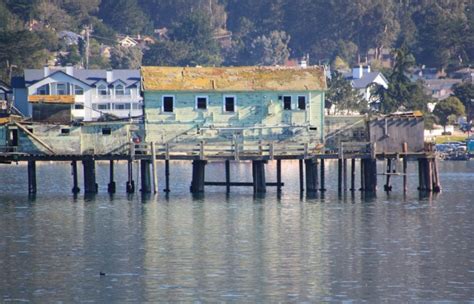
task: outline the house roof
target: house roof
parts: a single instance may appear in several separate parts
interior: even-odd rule
[[[276,91],[317,91],[326,89],[326,81],[323,67],[294,68],[282,67],[158,67],[148,66],[141,69],[144,90],[161,91]]]
[[[99,80],[107,81],[107,70],[81,69],[74,68],[71,76],[78,80],[83,82],[90,86],[94,86]],[[140,80],[140,70],[112,70],[112,78],[110,84],[118,80],[122,80],[127,86],[132,86],[137,84]],[[41,80],[45,78],[43,69],[25,69],[24,74],[25,85],[28,86]],[[66,69],[62,68],[55,69],[50,67],[50,71],[49,75],[59,71],[66,73]]]
[[[388,84],[388,80],[385,77],[381,72],[363,72],[363,74],[361,78],[355,79],[352,77],[352,72],[347,72],[343,74],[346,78],[348,80],[352,82],[354,88],[357,89],[363,89],[375,82],[376,79],[379,75],[383,80],[384,82]]]

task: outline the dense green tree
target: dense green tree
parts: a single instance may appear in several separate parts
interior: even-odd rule
[[[143,59],[143,65],[154,66],[184,66],[188,64],[189,52],[190,47],[187,43],[179,41],[163,41],[152,45],[149,49],[144,52]]]
[[[453,89],[454,96],[455,96],[462,102],[465,107],[467,116],[467,121],[471,121],[474,117],[474,84],[469,82],[465,82],[460,84],[456,84]]]
[[[127,34],[137,34],[142,32],[148,25],[149,21],[136,0],[101,0],[99,16],[104,20],[104,22],[117,31]]]
[[[461,101],[456,97],[450,97],[437,103],[432,113],[437,117],[438,122],[443,126],[445,133],[446,131],[446,126],[450,123],[454,123],[457,118],[465,114],[465,108]]]
[[[349,112],[364,112],[368,110],[367,102],[365,101],[357,90],[353,89],[352,84],[340,73],[335,70],[327,80],[328,89],[325,98],[325,107],[328,115],[345,114]],[[331,108],[333,111],[331,114]]]
[[[0,70],[2,74],[2,79],[8,81],[9,74],[18,74],[25,68],[39,68],[44,65],[47,61],[49,54],[42,44],[42,42],[36,34],[26,30],[20,31],[0,31]]]
[[[74,66],[78,64],[82,61],[82,58],[77,45],[69,45],[67,49],[67,54],[65,55],[60,55],[59,60],[60,65],[63,66],[71,65]]]
[[[290,51],[288,45],[290,38],[285,32],[273,31],[267,36],[263,35],[258,37],[252,42],[248,51],[248,59],[247,63],[250,65],[260,65],[265,66],[278,65],[282,65],[288,60]]]
[[[143,55],[141,50],[136,47],[129,47],[129,48],[117,46],[111,50],[110,64],[113,69],[138,69],[141,65]]]

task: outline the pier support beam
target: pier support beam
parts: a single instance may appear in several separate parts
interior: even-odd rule
[[[75,160],[71,162],[72,172],[73,180],[73,184],[72,193],[75,194],[79,193],[80,192],[80,188],[78,186],[78,177],[77,164],[77,160],[76,162]]]
[[[253,181],[254,193],[265,193],[266,191],[265,167],[265,162],[267,161],[259,160],[254,160],[253,162],[252,160]]]
[[[29,194],[34,194],[37,192],[36,173],[36,162],[32,160],[29,160],[28,163],[28,190]]]
[[[140,159],[141,183],[141,190],[139,190],[143,193],[151,193],[151,178],[150,169],[151,161],[147,159],[142,159],[141,161]]]
[[[306,159],[305,162],[306,181],[306,185],[307,193],[316,193],[318,189],[318,169],[317,160],[315,159]]]
[[[430,158],[420,158],[418,161],[419,181],[419,185],[418,189],[421,191],[434,192],[440,192],[439,178],[438,180],[437,167],[434,159]]]
[[[114,161],[112,160],[110,160],[109,167],[109,180],[108,189],[108,193],[112,193],[111,194],[116,192],[116,184],[114,180]]]
[[[127,166],[128,174],[128,179],[126,183],[126,192],[129,193],[134,193],[135,191],[135,183],[133,179],[133,162],[132,160],[128,160]]]
[[[377,188],[377,166],[376,159],[362,159],[361,162],[361,191],[370,192],[375,193]]]
[[[203,160],[194,160],[192,164],[192,180],[190,189],[192,193],[203,193],[204,191],[205,177],[205,167],[207,163],[207,161]]]
[[[350,191],[353,192],[355,191],[355,162],[356,162],[355,158],[352,158],[351,161],[351,184]]]
[[[276,171],[277,187],[277,193],[281,193],[282,188],[281,181],[281,159],[277,159],[279,160],[276,160],[276,167],[277,173]]]
[[[321,159],[320,164],[320,172],[321,186],[320,191],[322,192],[326,191],[325,186],[325,160],[323,159]]]
[[[304,191],[304,174],[303,161],[301,158],[299,161],[299,177],[300,189],[300,193],[303,193]]]
[[[170,173],[170,164],[168,159],[166,159],[165,162],[165,187],[164,192],[169,193],[170,191],[170,179],[169,181]]]
[[[342,192],[343,174],[343,159],[339,158],[338,161],[338,192],[340,193]]]
[[[98,186],[96,182],[95,167],[95,162],[92,158],[88,158],[83,160],[84,182],[84,192],[88,194],[97,193],[98,191]]]
[[[392,191],[391,180],[391,174],[395,172],[393,172],[393,166],[392,168],[393,163],[391,158],[389,158],[387,159],[386,178],[386,183],[384,186],[384,191],[388,192]]]
[[[225,170],[226,188],[226,193],[230,193],[230,162],[231,161],[227,160],[225,162]]]

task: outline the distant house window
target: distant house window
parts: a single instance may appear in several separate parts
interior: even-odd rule
[[[102,135],[111,135],[111,128],[102,128]]]
[[[42,86],[37,89],[37,95],[49,95],[49,85],[47,84]]]
[[[67,87],[65,83],[57,83],[57,95],[67,95]]]
[[[84,109],[84,105],[82,104],[75,104],[74,107],[75,110],[80,110]]]
[[[98,88],[98,94],[102,96],[104,96],[108,95],[108,90],[106,86],[104,85],[100,85]]]
[[[114,105],[114,109],[119,110],[129,110],[131,107],[130,103],[117,103],[115,104]]]
[[[115,88],[115,95],[117,96],[121,96],[125,95],[125,93],[124,86],[119,84],[119,86],[118,84]]]
[[[292,100],[291,96],[283,96],[283,109],[286,110],[291,110],[292,108]]]
[[[306,110],[306,96],[298,96],[298,109],[301,110]]]
[[[77,95],[84,95],[84,91],[82,87],[75,85],[74,88],[74,94]]]
[[[209,97],[203,96],[197,96],[196,99],[196,109],[201,110],[207,110],[208,98]]]
[[[162,98],[163,103],[162,108],[163,112],[173,112],[174,110],[174,96],[163,96],[163,100]]]
[[[236,97],[234,96],[224,96],[224,112],[235,112],[235,110],[236,104],[235,106],[236,101]]]
[[[132,103],[132,109],[141,109],[141,104],[137,103]]]
[[[108,103],[104,103],[106,104],[98,104],[97,107],[98,110],[109,110],[110,108],[110,104]]]

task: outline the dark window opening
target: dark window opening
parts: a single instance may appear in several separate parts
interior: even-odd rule
[[[298,96],[298,109],[301,110],[305,110],[306,108],[306,97],[304,96]]]
[[[291,106],[292,100],[291,96],[284,96],[283,99],[283,109],[286,110],[291,110]]]
[[[235,98],[233,97],[225,97],[225,106],[224,108],[225,112],[234,112],[235,110]]]
[[[102,134],[105,135],[111,135],[111,128],[102,128]]]
[[[70,134],[70,129],[61,129],[61,134],[65,134],[66,135]]]
[[[33,133],[33,129],[31,128],[27,128],[27,130],[31,133]]]
[[[205,97],[197,97],[197,109],[204,110],[208,109],[207,108],[207,98]]]
[[[170,96],[165,96],[167,97],[163,97],[163,111],[166,112],[173,112],[173,110],[174,104],[173,106],[174,101],[174,97]]]
[[[82,104],[75,104],[74,107],[74,109],[79,110],[80,110],[84,109],[84,105]]]

